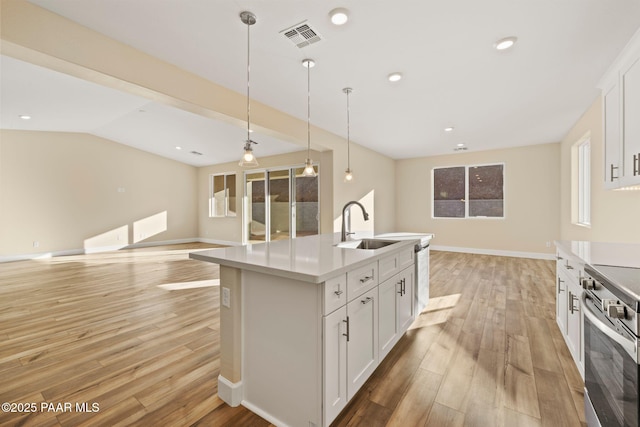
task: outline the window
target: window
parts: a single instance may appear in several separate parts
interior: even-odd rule
[[[236,216],[236,176],[233,172],[229,174],[218,174],[210,176],[209,214],[210,217],[223,217],[227,216],[232,217]]]
[[[590,140],[588,135],[577,142],[574,146],[572,152],[574,172],[574,176],[572,188],[574,193],[572,198],[573,222],[579,225],[586,226],[590,226],[590,189],[591,185],[590,156]]]
[[[437,218],[504,218],[504,164],[492,164],[494,165],[461,166],[442,168],[434,168],[432,172],[433,208],[432,217]]]

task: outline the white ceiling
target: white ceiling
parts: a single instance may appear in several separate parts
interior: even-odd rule
[[[457,143],[465,143],[470,151],[559,141],[598,95],[597,81],[640,25],[640,2],[636,0],[482,0],[393,0],[276,0],[141,0],[119,1],[87,0],[31,0],[31,2],[240,93],[246,90],[246,28],[237,15],[247,9],[257,14],[257,23],[251,27],[251,97],[306,121],[306,70],[301,65],[302,58],[311,57],[318,63],[311,71],[312,123],[346,138],[346,100],[341,88],[351,86],[351,140],[396,159],[450,153]],[[106,101],[75,116],[77,128],[145,149],[166,131],[150,135],[145,132],[173,123],[172,140],[198,141],[195,151],[228,152],[234,160],[246,136],[241,132],[217,137],[217,127],[239,129],[201,118],[126,95],[105,92]],[[306,19],[323,36],[323,41],[302,49],[297,48],[279,32]],[[351,19],[344,27],[335,27],[329,21],[328,12],[335,7],[345,7],[351,11]],[[518,43],[510,51],[498,52],[492,48],[496,39],[517,35]],[[301,147],[259,137],[260,145],[254,149],[260,158],[272,143],[295,150]],[[53,104],[57,110],[60,105],[87,96],[79,81],[78,93],[61,95]],[[394,85],[385,78],[392,71],[401,71],[405,78]],[[187,162],[174,148],[166,156]],[[90,127],[94,119],[102,114],[102,126]],[[3,116],[5,107],[5,72],[3,64]],[[455,126],[454,132],[444,133],[445,126]],[[239,142],[230,149],[230,140]],[[141,107],[149,113],[136,113]],[[177,144],[165,142],[170,149]]]

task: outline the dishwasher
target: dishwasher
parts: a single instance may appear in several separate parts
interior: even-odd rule
[[[434,235],[430,233],[420,233],[400,232],[398,233],[387,233],[378,235],[375,237],[393,240],[420,240],[414,247],[415,255],[414,263],[415,269],[414,309],[416,317],[424,310],[429,300],[429,248],[430,242]]]

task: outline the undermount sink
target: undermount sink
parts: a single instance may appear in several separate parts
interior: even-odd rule
[[[338,243],[336,246],[342,248],[356,249],[373,250],[383,248],[399,242],[392,240],[370,239],[361,239],[363,240],[347,241]]]

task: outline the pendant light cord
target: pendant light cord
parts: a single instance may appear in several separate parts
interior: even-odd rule
[[[349,95],[351,91],[349,88],[347,91],[346,89],[347,101],[347,138],[348,146],[347,144],[348,164],[348,168],[350,171],[350,116],[349,99]]]
[[[250,134],[250,28],[251,26],[249,22],[247,24],[247,144],[250,148],[251,143]]]
[[[307,157],[309,160],[310,156],[310,73],[311,63],[309,62],[307,63],[308,81],[308,127],[308,142]]]

